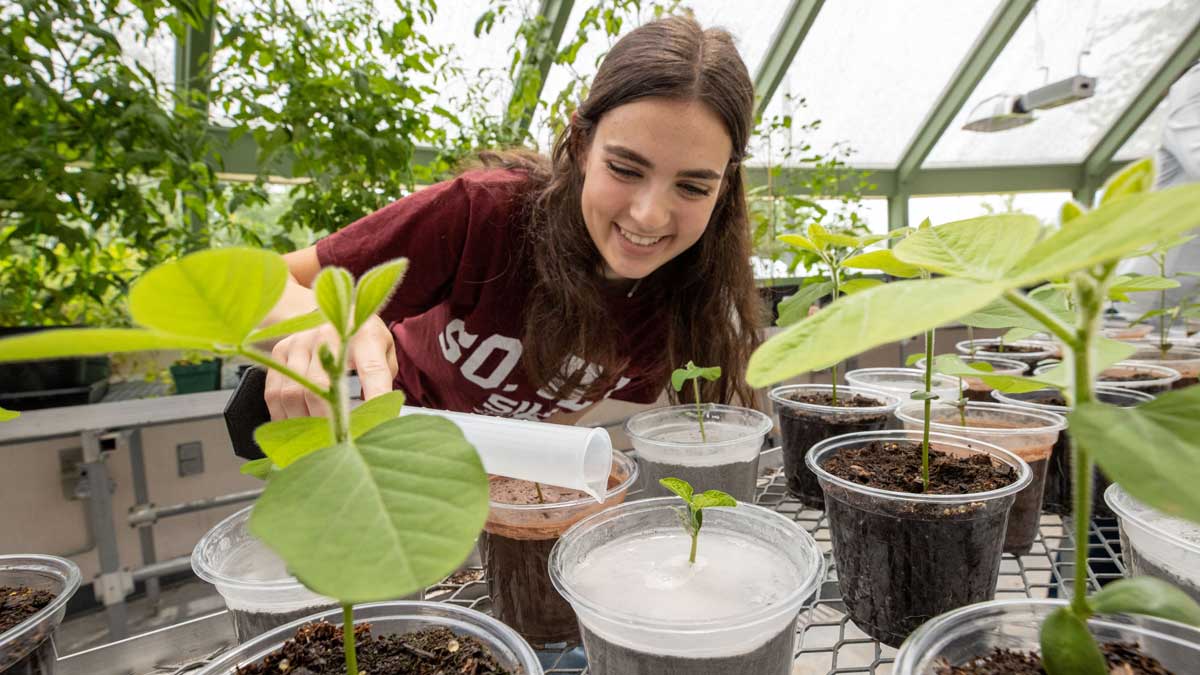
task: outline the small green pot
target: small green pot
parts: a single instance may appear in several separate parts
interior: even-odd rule
[[[218,358],[204,361],[195,364],[179,365],[174,365],[170,367],[171,376],[175,384],[175,394],[182,394],[212,391],[220,389],[222,360]]]

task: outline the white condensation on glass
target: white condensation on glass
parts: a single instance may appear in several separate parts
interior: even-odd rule
[[[918,224],[928,217],[934,225],[991,214],[1018,212],[1035,216],[1045,224],[1057,224],[1059,211],[1063,203],[1072,198],[1070,192],[1049,191],[1003,194],[987,194],[915,197],[909,199],[909,223]]]
[[[1164,100],[1157,105],[1154,110],[1117,152],[1114,156],[1114,161],[1128,161],[1152,155],[1156,153],[1160,145],[1166,116],[1166,101]]]
[[[1085,3],[1074,0],[1042,0],[1028,16],[928,157],[926,166],[1078,163],[1082,160],[1183,36],[1200,18],[1200,2],[1169,0],[1099,0]],[[1020,94],[1079,72],[1098,79],[1093,97],[1049,110],[1034,111],[1035,121],[1025,126],[992,134],[962,130],[976,105],[997,94]],[[1141,137],[1138,148],[1146,150],[1147,137]]]
[[[950,3],[932,0],[887,3],[868,0],[843,0],[825,3],[763,117],[784,113],[784,93],[806,100],[804,107],[792,110],[798,124],[820,119],[821,125],[811,132],[794,138],[794,143],[808,142],[817,153],[828,153],[835,143],[848,143],[853,152],[850,161],[854,166],[879,168],[893,167],[996,6],[995,0],[969,0]],[[757,138],[752,163],[766,163],[766,146]]]

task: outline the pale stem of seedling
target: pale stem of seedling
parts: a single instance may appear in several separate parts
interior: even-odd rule
[[[692,379],[693,383],[696,409],[696,410],[702,442],[707,442],[703,419],[703,413],[701,403],[699,381],[699,376]]]
[[[343,639],[345,658],[347,673],[358,674],[356,654],[356,638],[354,630],[353,609],[349,603],[342,606],[343,612]]]
[[[922,448],[922,470],[923,492],[928,492],[930,483],[929,468],[929,457],[930,451],[929,444],[931,420],[932,399],[927,397],[923,403],[924,414]],[[931,329],[925,333],[925,358],[926,362],[925,373],[925,391],[928,397],[932,392],[932,379],[935,330]]]
[[[1159,347],[1162,359],[1166,359],[1169,349],[1167,334],[1169,327],[1167,323],[1166,308],[1166,290],[1160,290],[1159,318]],[[1153,257],[1158,267],[1160,276],[1166,278],[1166,273],[1165,262],[1166,254],[1163,253]]]
[[[830,257],[825,260],[829,264],[831,273],[831,281],[833,286],[831,294],[831,303],[836,302],[840,295],[840,267]],[[838,363],[834,363],[831,368],[832,382],[832,405],[836,407],[838,404],[838,393],[837,389],[838,375]]]
[[[535,481],[534,485],[536,492],[536,496],[539,504],[544,504],[545,502],[541,488],[539,483]]]
[[[322,355],[322,364],[330,377],[330,388],[323,394],[331,410],[330,425],[336,443],[341,444],[350,441],[350,411],[347,379],[345,375],[348,355],[349,336],[342,336],[335,356],[330,364]],[[346,671],[350,675],[358,675],[356,652],[356,639],[354,631],[353,608],[351,604],[343,604],[343,637]]]
[[[691,546],[689,558],[689,563],[694,565],[697,550],[698,534],[698,529],[690,531],[691,537]]]

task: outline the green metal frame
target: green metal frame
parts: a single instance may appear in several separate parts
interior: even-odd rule
[[[824,0],[792,0],[781,20],[780,26],[773,37],[756,74],[754,84],[756,97],[755,108],[756,117],[761,116],[790,67],[803,41],[806,37],[824,3]]]
[[[1106,178],[1103,168],[1111,164],[1115,155],[1153,111],[1168,91],[1172,83],[1193,63],[1200,57],[1200,20],[1198,20],[1137,94],[1088,153],[1081,165],[1081,171],[1075,191],[1076,200],[1090,206],[1094,194]]]
[[[546,20],[542,30],[542,39],[536,44],[528,45],[514,82],[522,82],[526,74],[535,70],[539,73],[536,87],[539,97],[543,88],[559,46],[569,17],[574,5],[574,0],[542,0],[538,14]],[[516,137],[527,131],[532,119],[533,110],[519,103],[520,92],[514,91],[507,110],[506,124],[514,129]]]

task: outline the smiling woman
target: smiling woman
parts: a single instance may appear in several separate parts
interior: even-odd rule
[[[417,260],[403,286],[403,299],[386,304],[351,343],[351,365],[358,369],[366,398],[401,387],[416,406],[567,422],[604,397],[651,403],[662,391],[672,368],[690,359],[719,365],[728,377],[705,385],[699,396],[710,401],[753,398],[741,374],[758,338],[762,308],[753,285],[741,165],[752,123],[753,86],[728,32],[702,28],[689,17],[672,17],[644,25],[620,40],[605,58],[585,100],[569,120],[549,159],[520,150],[482,154],[479,167],[401,200],[288,257],[293,282],[270,319],[276,321],[309,311],[315,304],[309,287],[323,266],[338,265],[359,276],[381,261],[403,256]],[[275,346],[275,357],[317,381],[323,378],[317,347],[332,338],[326,329],[292,335]],[[274,418],[323,413],[322,403],[280,376],[268,379],[267,401]]]

